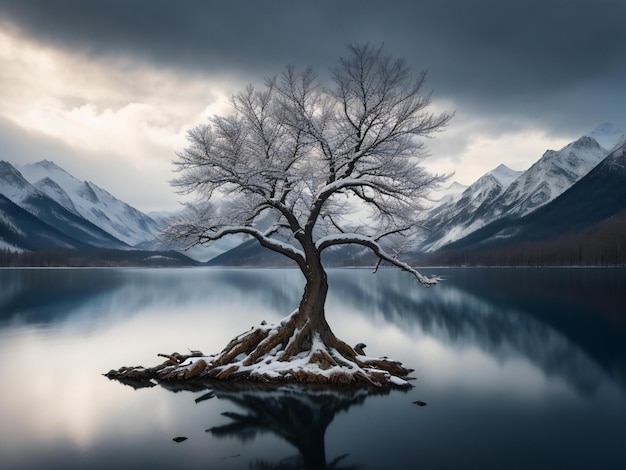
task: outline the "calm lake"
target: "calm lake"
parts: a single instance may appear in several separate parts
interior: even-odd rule
[[[404,468],[449,469],[626,469],[626,269],[423,269],[444,279],[428,290],[401,271],[382,269],[376,274],[360,269],[331,270],[327,318],[336,335],[350,344],[366,343],[369,356],[389,356],[416,370],[413,390],[379,395],[353,392],[344,394],[294,388],[265,391],[224,390],[218,387],[174,391],[160,386],[137,389],[107,379],[101,374],[125,365],[153,366],[163,361],[155,354],[198,349],[208,354],[220,351],[231,338],[263,320],[273,324],[296,308],[304,284],[298,270],[225,270],[197,268],[181,269],[0,269],[0,469],[104,469],[117,468],[188,469]]]

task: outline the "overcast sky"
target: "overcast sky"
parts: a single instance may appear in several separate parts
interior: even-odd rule
[[[347,43],[383,44],[387,53],[405,58],[416,73],[428,69],[427,88],[434,91],[433,111],[447,110],[457,112],[447,129],[429,143],[432,156],[427,163],[432,172],[456,172],[453,179],[467,185],[502,162],[515,170],[525,170],[548,149],[558,149],[606,121],[626,130],[626,0],[409,0],[395,1],[341,0],[330,1],[88,0],[0,0],[0,158],[20,165],[49,158],[77,177],[92,181],[142,211],[176,209],[179,198],[169,186],[175,152],[184,148],[186,130],[204,121],[208,115],[229,112],[229,96],[249,83],[256,83],[283,70],[286,65],[313,66],[322,77],[344,53]]]

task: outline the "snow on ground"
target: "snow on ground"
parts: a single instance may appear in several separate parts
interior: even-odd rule
[[[314,334],[311,350],[304,351],[288,360],[279,360],[280,353],[289,347],[290,342],[295,341],[301,330],[296,330],[286,346],[280,348],[280,345],[251,365],[245,365],[248,354],[240,354],[232,361],[224,365],[210,370],[226,371],[236,368],[235,376],[241,374],[261,380],[287,380],[304,375],[308,376],[323,377],[330,382],[336,377],[343,379],[352,376],[355,383],[362,382],[364,377],[369,377],[372,381],[372,385],[384,386],[384,382],[391,383],[397,387],[410,387],[409,382],[386,371],[367,365],[377,363],[382,359],[361,355],[357,356],[358,361],[366,366],[365,368],[341,355],[337,350],[328,347],[323,343],[318,334]],[[183,377],[196,366],[200,365],[207,370],[220,358],[221,353],[216,355],[191,357],[181,364],[172,366],[165,371]],[[267,336],[260,344],[267,342],[273,336],[279,333],[282,326],[286,324],[297,311],[295,311],[276,325],[260,325],[239,335],[235,340],[244,340],[251,335],[255,335],[260,330],[268,331]],[[329,356],[341,365],[325,367],[321,366],[318,360],[320,356],[325,357]],[[202,376],[201,372],[198,377]]]

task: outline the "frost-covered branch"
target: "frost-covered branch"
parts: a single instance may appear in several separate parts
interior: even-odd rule
[[[254,238],[264,247],[281,254],[295,261],[299,266],[304,263],[305,257],[302,251],[291,244],[272,237],[276,233],[283,227],[278,224],[271,225],[267,230],[263,231],[247,226],[223,226],[219,228],[215,227],[205,227],[197,225],[191,222],[184,222],[180,221],[176,224],[171,226],[168,233],[171,239],[176,240],[193,240],[188,247],[198,244],[206,244],[220,239],[226,236],[238,234],[250,235]]]
[[[431,278],[423,275],[406,263],[399,260],[395,257],[384,251],[380,244],[375,241],[371,238],[356,234],[342,234],[338,235],[333,235],[321,238],[316,244],[318,250],[321,252],[329,247],[338,245],[355,244],[367,247],[381,260],[385,261],[413,275],[422,284],[429,287],[437,283],[439,279],[435,277]]]

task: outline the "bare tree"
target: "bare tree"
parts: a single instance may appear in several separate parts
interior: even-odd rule
[[[369,248],[380,260],[413,274],[425,287],[435,283],[385,249],[385,239],[411,237],[415,233],[422,200],[429,190],[444,180],[445,176],[429,174],[420,164],[427,154],[423,139],[442,129],[452,116],[447,113],[436,115],[426,111],[431,102],[430,94],[422,94],[426,73],[414,77],[403,59],[395,59],[383,54],[382,48],[353,45],[332,71],[332,82],[325,86],[310,68],[301,72],[290,66],[280,76],[267,80],[262,90],[250,86],[233,96],[233,114],[215,117],[188,132],[189,145],[174,162],[180,175],[172,184],[184,193],[196,192],[202,201],[188,218],[171,227],[168,234],[191,245],[209,243],[231,234],[246,234],[256,239],[262,246],[288,257],[299,267],[307,281],[299,308],[277,326],[260,326],[234,339],[219,355],[212,357],[204,374],[221,378],[245,377],[266,379],[273,378],[308,381],[363,382],[386,386],[396,382],[390,376],[405,377],[410,371],[392,360],[368,358],[335,337],[325,318],[324,307],[329,285],[321,258],[323,251],[339,245],[354,244]],[[314,378],[308,368],[295,370],[288,362],[305,355],[308,363],[325,372]]]

